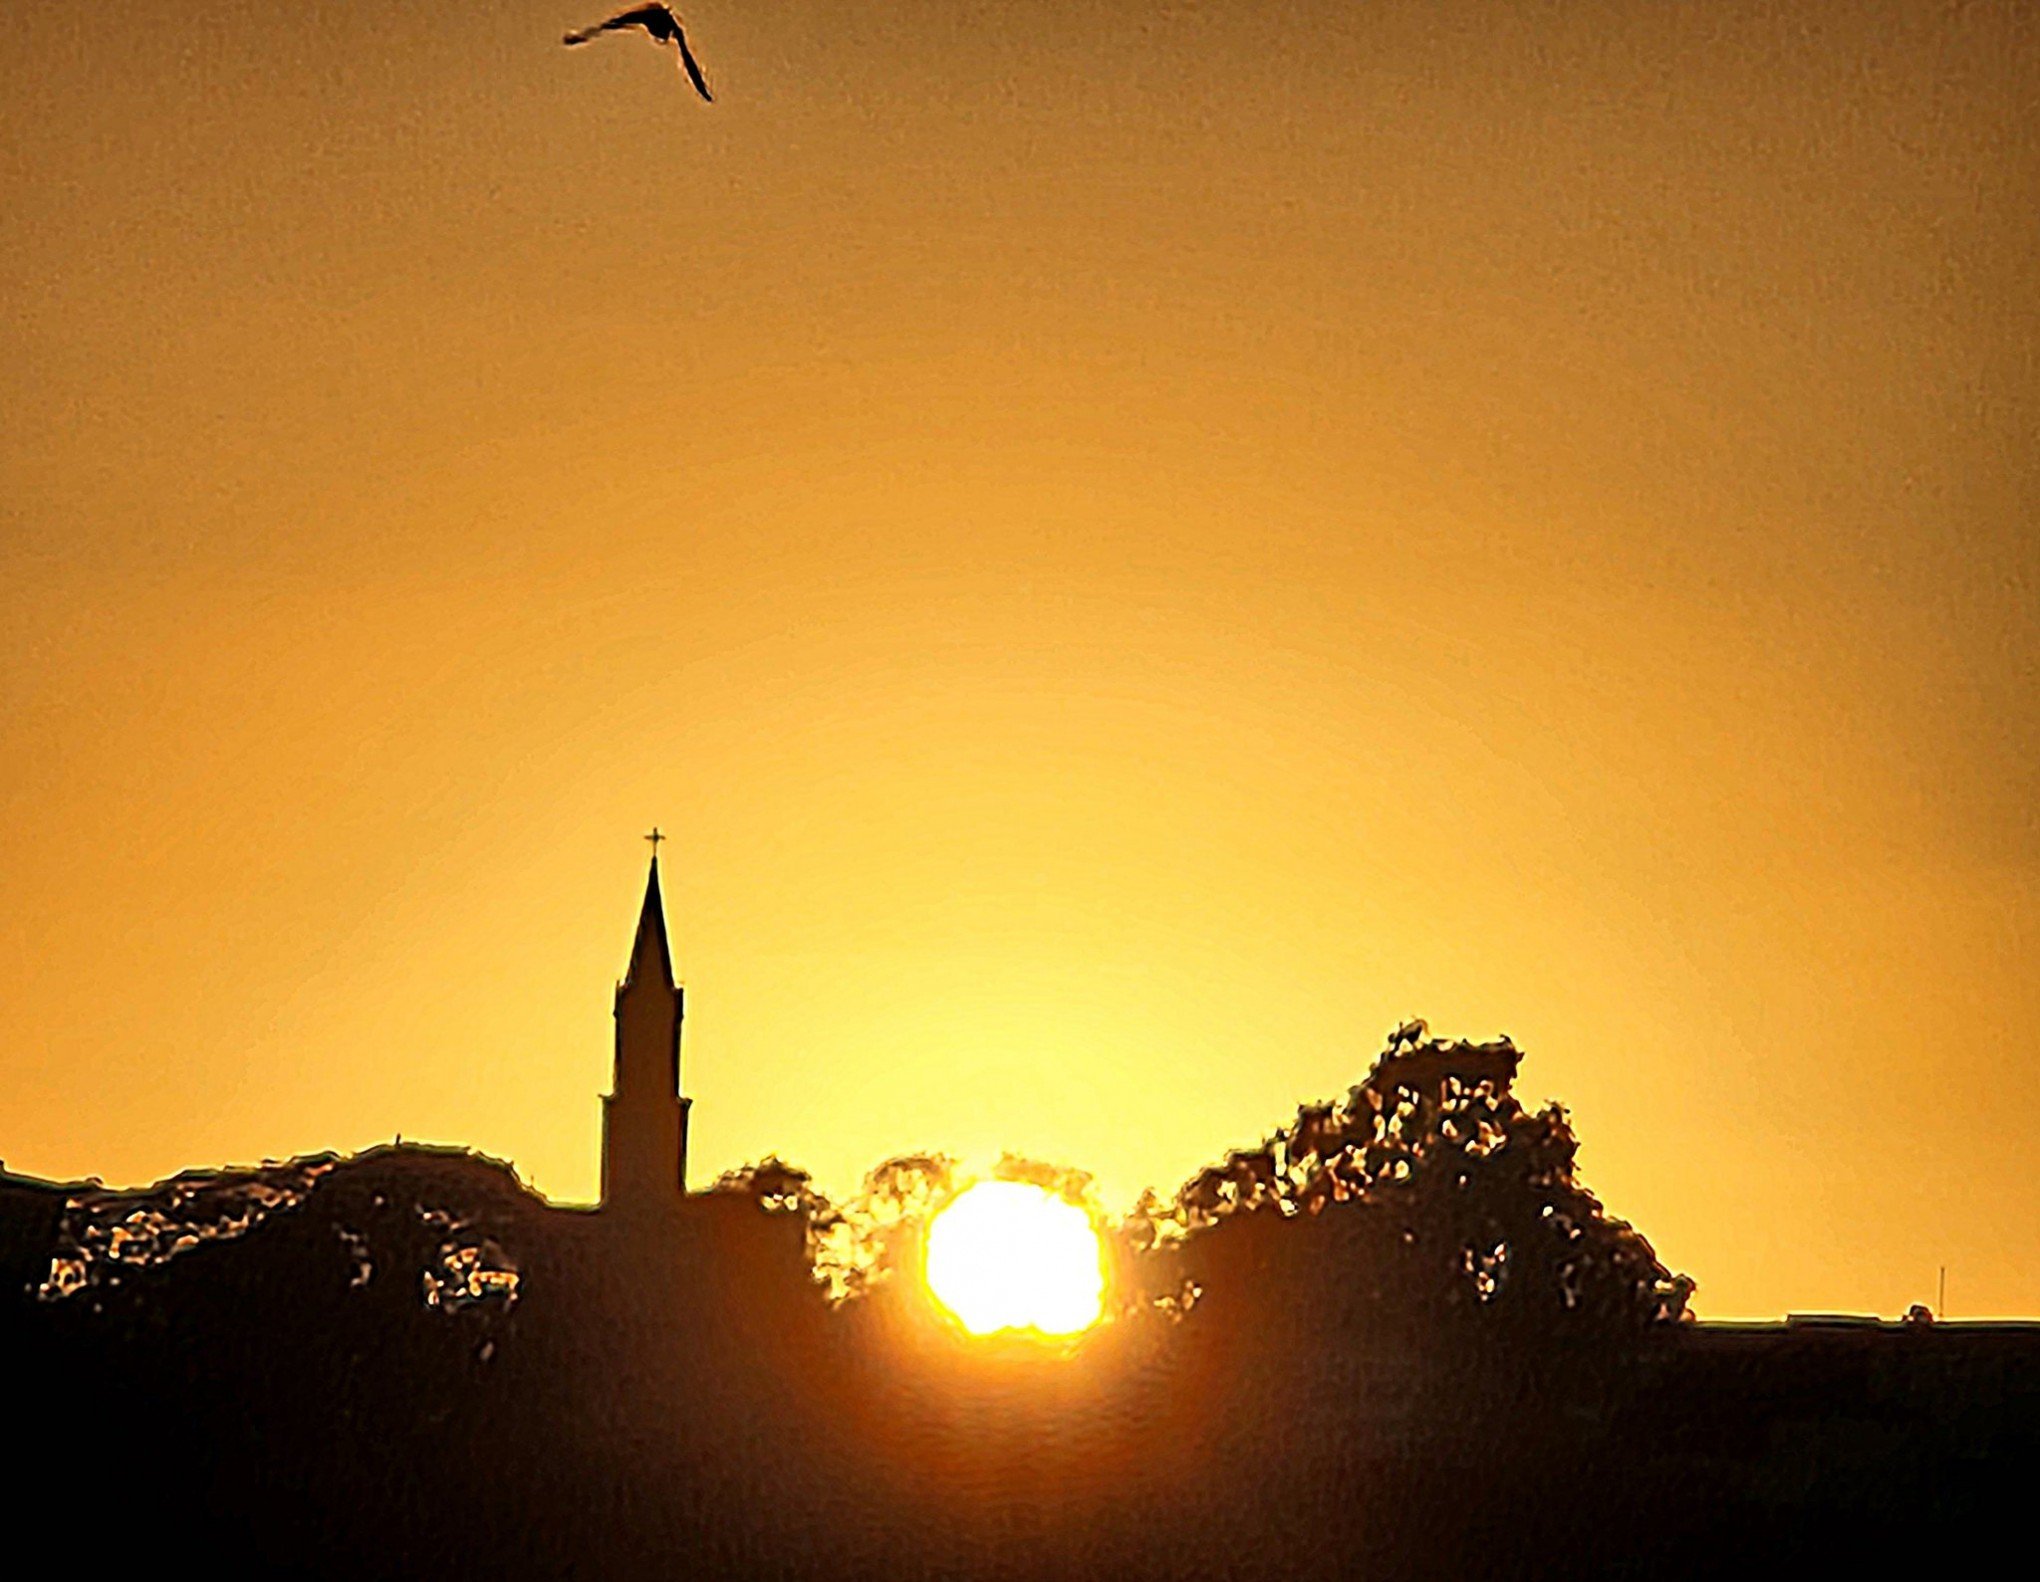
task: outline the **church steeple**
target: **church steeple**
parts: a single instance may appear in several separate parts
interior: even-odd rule
[[[663,836],[653,830],[654,851],[627,970],[616,989],[614,1011],[616,1025],[613,1090],[604,1100],[603,1207],[637,1215],[676,1208],[684,1195],[689,1101],[679,1093],[679,1062],[684,993],[676,982],[666,925],[656,849]]]
[[[656,849],[650,863],[647,882],[628,969],[618,991],[620,996],[641,981],[654,982],[670,990],[676,986],[665,918]]]

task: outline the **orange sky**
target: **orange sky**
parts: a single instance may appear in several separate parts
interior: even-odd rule
[[[719,97],[705,108],[641,40],[556,48],[599,4],[194,3],[13,16],[0,89],[0,1152],[13,1169],[139,1182],[188,1166],[408,1136],[474,1142],[563,1198],[592,1194],[609,1022],[653,821],[665,825],[698,1178],[775,1149],[840,1189],[892,1151],[1015,1149],[1093,1169],[1122,1206],[1354,1080],[1396,1020],[1526,1045],[1525,1095],[1573,1104],[1588,1178],[1724,1316],[1929,1300],[1944,1261],[1955,1313],[2040,1312],[2040,1024],[2034,212],[2040,25],[2020,6],[1391,3],[695,3],[685,14]]]

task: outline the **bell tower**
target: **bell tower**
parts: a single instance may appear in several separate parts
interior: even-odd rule
[[[636,1216],[675,1209],[684,1197],[689,1101],[679,1092],[679,1052],[684,995],[674,976],[659,879],[657,843],[665,837],[653,830],[653,855],[628,969],[614,996],[615,1039],[613,1091],[604,1098],[601,1208]]]

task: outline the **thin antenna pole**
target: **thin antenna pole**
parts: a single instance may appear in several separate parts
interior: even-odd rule
[[[1939,1267],[1939,1275],[1936,1307],[1935,1312],[1937,1318],[1946,1318],[1945,1294],[1946,1290],[1946,1268],[1945,1264]]]

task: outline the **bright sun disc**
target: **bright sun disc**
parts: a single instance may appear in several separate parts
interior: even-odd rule
[[[1002,1330],[1033,1330],[1048,1335],[1074,1335],[1096,1322],[1102,1311],[1104,1279],[1100,1241],[1084,1209],[1039,1187],[1017,1182],[989,1181],[968,1188],[937,1215],[926,1234],[926,1278],[932,1292],[969,1332],[982,1335]]]

